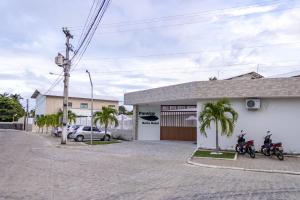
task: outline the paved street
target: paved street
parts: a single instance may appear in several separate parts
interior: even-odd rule
[[[0,131],[0,199],[89,199],[209,199],[295,199],[300,199],[300,176],[238,171],[231,170],[203,168],[186,164],[185,160],[195,148],[194,144],[186,142],[125,142],[118,144],[91,147],[87,146],[72,148],[58,148],[54,145],[57,140],[13,131]]]

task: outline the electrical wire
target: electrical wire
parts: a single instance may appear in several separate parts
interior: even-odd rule
[[[242,5],[226,8],[224,8],[212,10],[201,11],[189,13],[184,14],[172,15],[160,17],[145,19],[129,21],[124,21],[111,23],[107,24],[103,24],[102,27],[103,28],[114,26],[118,26],[133,25],[148,23],[159,22],[167,20],[181,19],[184,17],[204,16],[211,15],[211,13],[217,13],[223,11],[227,11],[240,9],[244,9],[261,6],[273,6],[279,3],[283,2],[279,0],[274,0],[276,1],[265,1],[258,3],[246,5]],[[78,31],[80,27],[80,26],[76,27],[69,27],[72,28],[77,28]]]

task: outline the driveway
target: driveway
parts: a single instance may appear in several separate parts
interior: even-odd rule
[[[195,146],[191,143],[185,142],[152,141],[146,142],[135,141],[99,146],[88,146],[64,148],[56,148],[54,140],[21,132],[7,131],[0,131],[0,199],[113,199],[235,199],[239,198],[246,199],[300,199],[300,176],[237,171],[231,170],[202,168],[186,164],[186,159],[192,152]]]

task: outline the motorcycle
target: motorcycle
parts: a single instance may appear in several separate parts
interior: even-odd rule
[[[240,135],[238,137],[238,143],[236,145],[235,149],[238,154],[243,154],[247,153],[249,154],[251,158],[255,158],[255,152],[254,141],[252,140],[250,140],[246,142],[244,136],[247,134],[242,132],[244,131],[242,130]]]
[[[266,136],[264,138],[264,143],[261,147],[261,153],[265,155],[265,156],[269,156],[276,155],[279,160],[284,160],[283,150],[282,143],[272,143],[272,141],[270,131],[268,131]]]

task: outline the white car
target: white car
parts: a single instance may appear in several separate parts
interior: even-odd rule
[[[80,126],[81,125],[71,125],[69,126],[68,127],[67,131],[68,133],[67,138],[70,139],[72,134],[74,134],[76,131]]]
[[[75,133],[70,135],[70,137],[74,139],[76,141],[81,142],[85,140],[90,140],[91,138],[91,126],[80,126],[76,131]],[[111,139],[111,133],[107,131],[106,135],[105,132],[106,131],[103,131],[97,128],[98,127],[93,127],[93,136],[92,134],[93,140],[102,140],[107,141]]]

